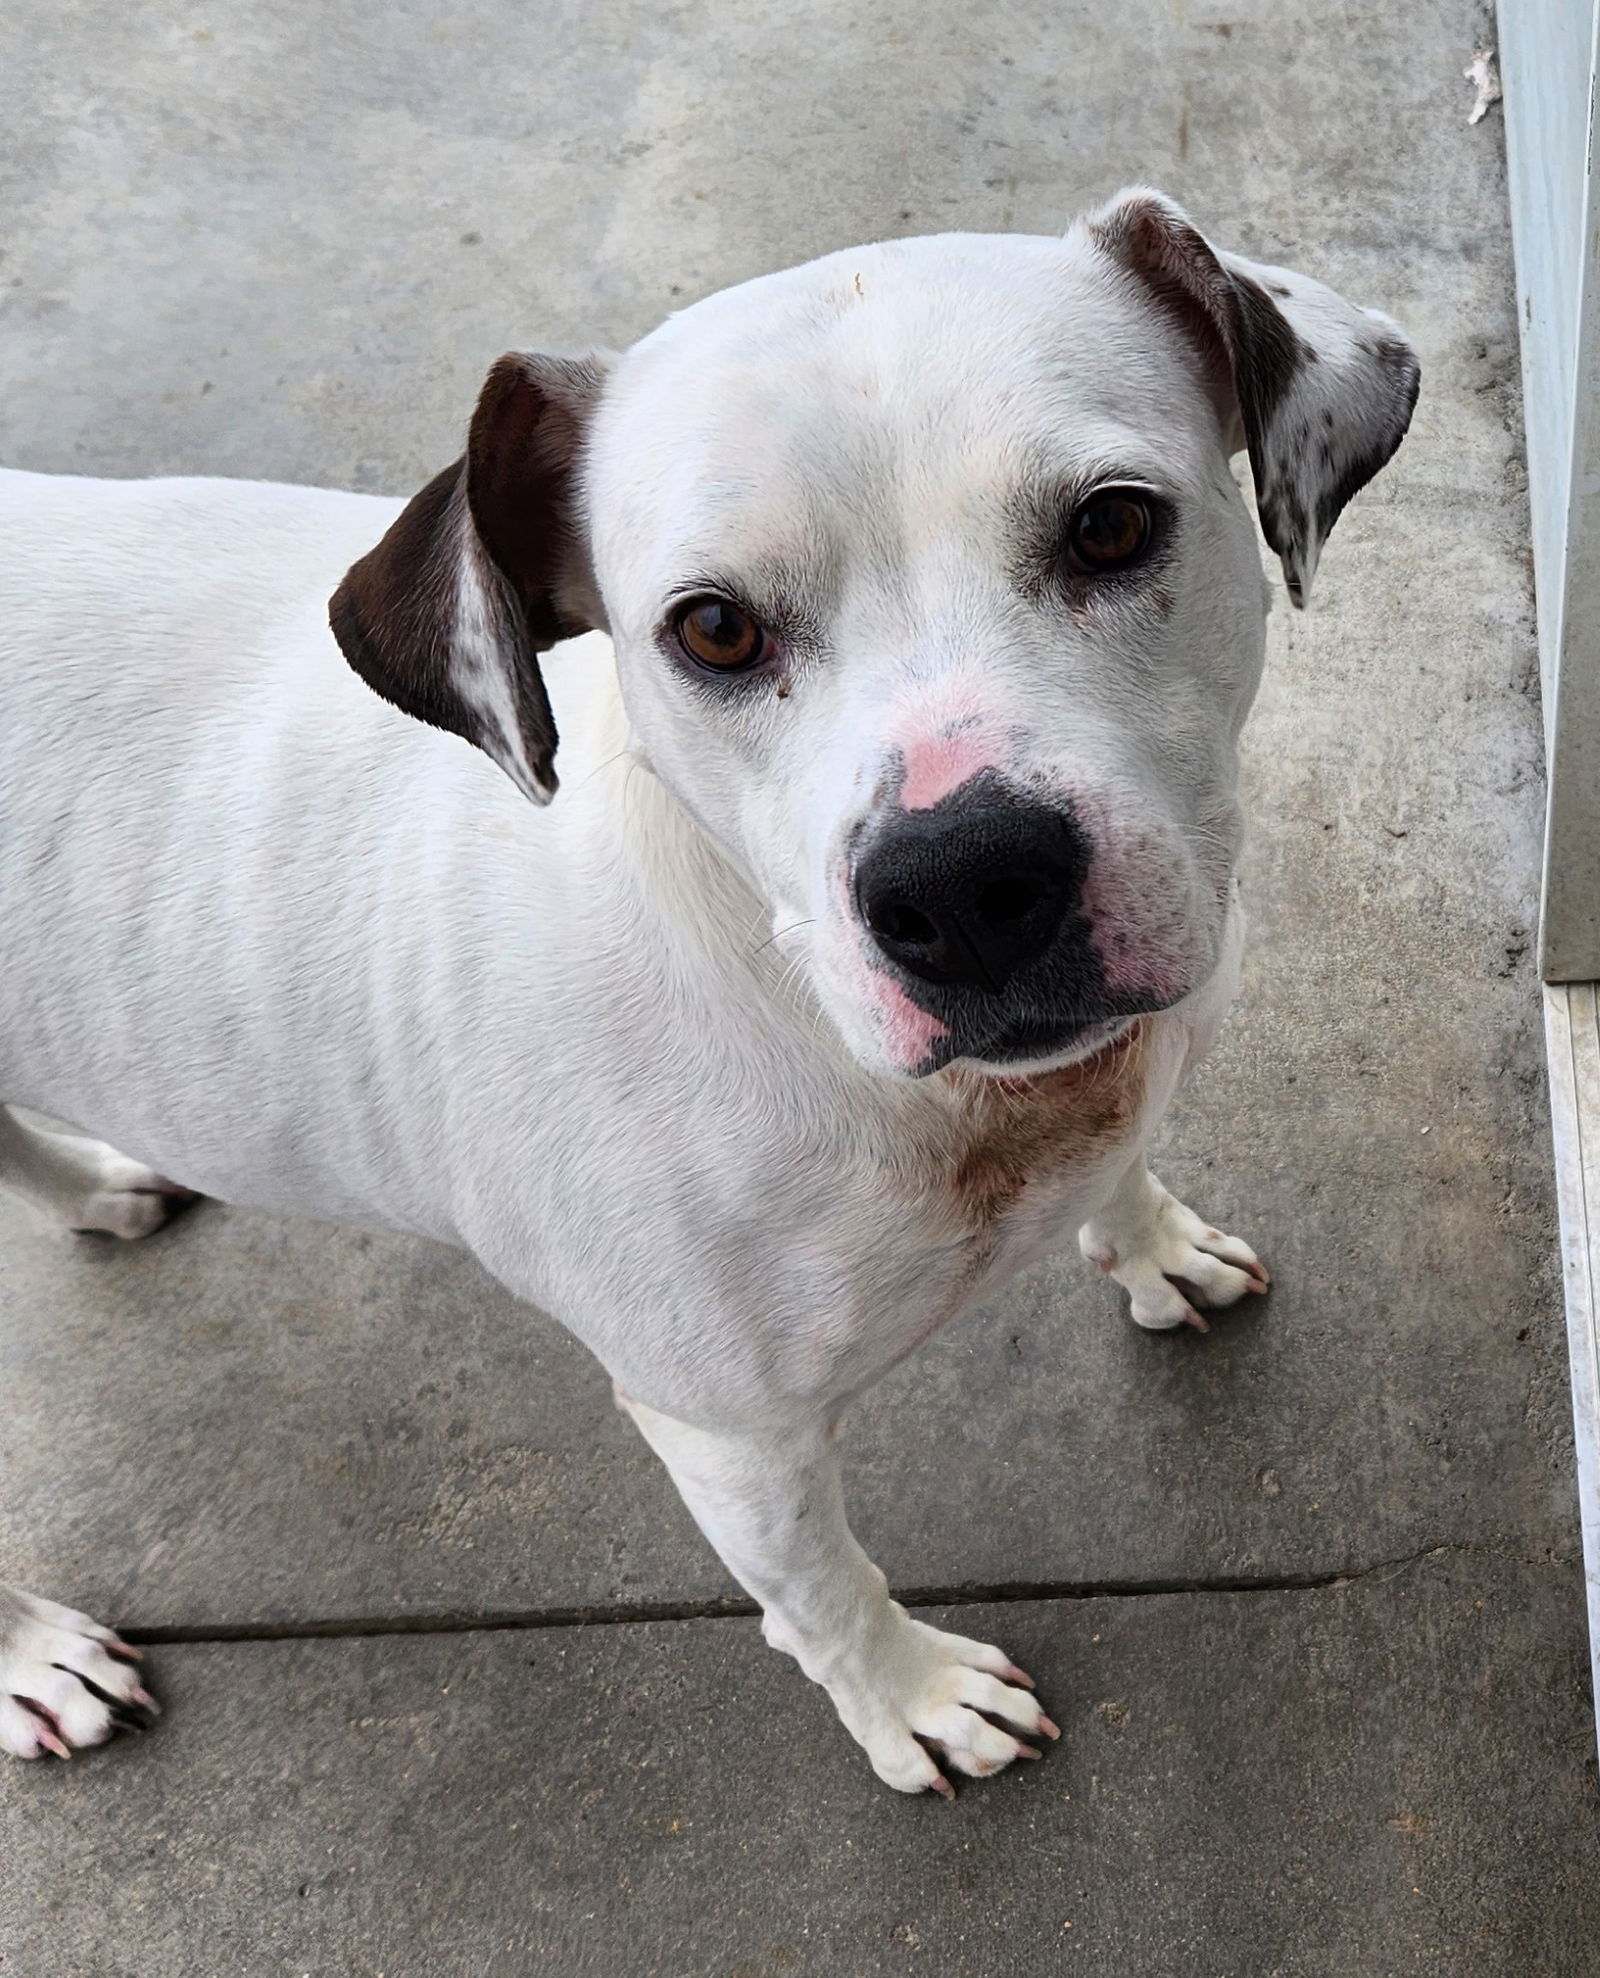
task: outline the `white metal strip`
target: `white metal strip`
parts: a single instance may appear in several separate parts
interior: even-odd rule
[[[1594,982],[1549,985],[1544,991],[1546,1027],[1581,1520],[1595,1693],[1600,1702],[1600,1306],[1596,1300],[1600,1282],[1600,1007]]]
[[[1518,297],[1525,425],[1543,684],[1546,704],[1553,708],[1566,592],[1566,549],[1579,317],[1584,275],[1583,255],[1591,92],[1590,60],[1595,34],[1595,0],[1500,0],[1499,19],[1505,142]]]
[[[1541,974],[1550,981],[1593,981],[1600,972],[1600,175],[1595,149],[1597,64],[1600,57],[1600,5],[1594,0],[1566,0],[1566,8],[1589,15],[1587,130],[1571,129],[1566,138],[1582,168],[1584,205],[1569,422],[1570,452],[1559,547],[1564,560],[1557,619],[1547,622],[1552,600],[1548,585],[1539,596],[1539,613],[1555,643],[1554,697],[1547,682],[1545,704],[1549,782],[1540,944]]]

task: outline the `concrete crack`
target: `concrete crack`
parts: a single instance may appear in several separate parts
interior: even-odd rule
[[[203,1624],[121,1628],[124,1639],[139,1645],[198,1645],[216,1643],[512,1631],[752,1618],[761,1611],[751,1599],[732,1596],[682,1601],[615,1602],[518,1610]],[[1329,1591],[1399,1572],[1442,1554],[1473,1555],[1544,1570],[1577,1571],[1577,1562],[1553,1556],[1539,1561],[1470,1542],[1440,1541],[1388,1559],[1316,1573],[1174,1577],[1099,1581],[970,1583],[897,1589],[893,1597],[912,1609],[1173,1596],[1208,1596]]]

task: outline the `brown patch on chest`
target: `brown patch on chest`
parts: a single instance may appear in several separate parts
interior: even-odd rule
[[[1142,1108],[1148,1072],[1146,1027],[1141,1021],[1090,1060],[1033,1079],[1007,1080],[964,1074],[965,1128],[954,1146],[950,1183],[964,1220],[984,1229],[1005,1215],[1032,1180],[1090,1160],[1132,1129]]]

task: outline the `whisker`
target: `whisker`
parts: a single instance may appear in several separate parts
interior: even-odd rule
[[[574,790],[582,790],[603,771],[622,759],[633,754],[631,747],[624,747],[612,756],[599,763],[581,782],[574,786]]]
[[[761,943],[749,952],[751,959],[762,953],[779,940],[807,926],[814,924],[814,917],[807,917],[774,932],[768,940]]]
[[[794,958],[787,964],[774,989],[774,996],[780,996],[786,992],[790,984],[795,981],[807,958],[803,955]]]

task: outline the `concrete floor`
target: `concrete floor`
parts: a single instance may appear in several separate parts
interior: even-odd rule
[[[120,474],[203,470],[408,492],[455,453],[480,374],[503,346],[627,341],[683,298],[853,240],[951,227],[1048,231],[1127,179],[1162,184],[1223,244],[1299,265],[1404,321],[1425,362],[1414,435],[1334,534],[1308,615],[1278,610],[1249,752],[1253,949],[1242,1006],[1169,1131],[1167,1179],[1271,1258],[1279,1289],[1203,1339],[1141,1336],[1071,1256],[1036,1271],[871,1397],[851,1439],[857,1529],[893,1579],[1025,1657],[1067,1733],[1047,1763],[935,1806],[877,1788],[819,1696],[722,1606],[732,1590],[581,1352],[451,1253],[205,1206],[140,1249],[45,1242],[0,1207],[0,1572],[143,1633],[170,1713],[156,1736],[72,1764],[0,1771],[0,1978],[629,1973],[644,1978],[1073,1971],[1115,1978],[1370,1978],[1400,1972],[1587,1978],[1600,1934],[1594,1762],[1531,933],[1541,766],[1500,123],[1468,128],[1461,69],[1489,23],[1467,0],[1012,5],[640,5],[75,5],[15,0],[1,24],[0,458],[16,466]]]

